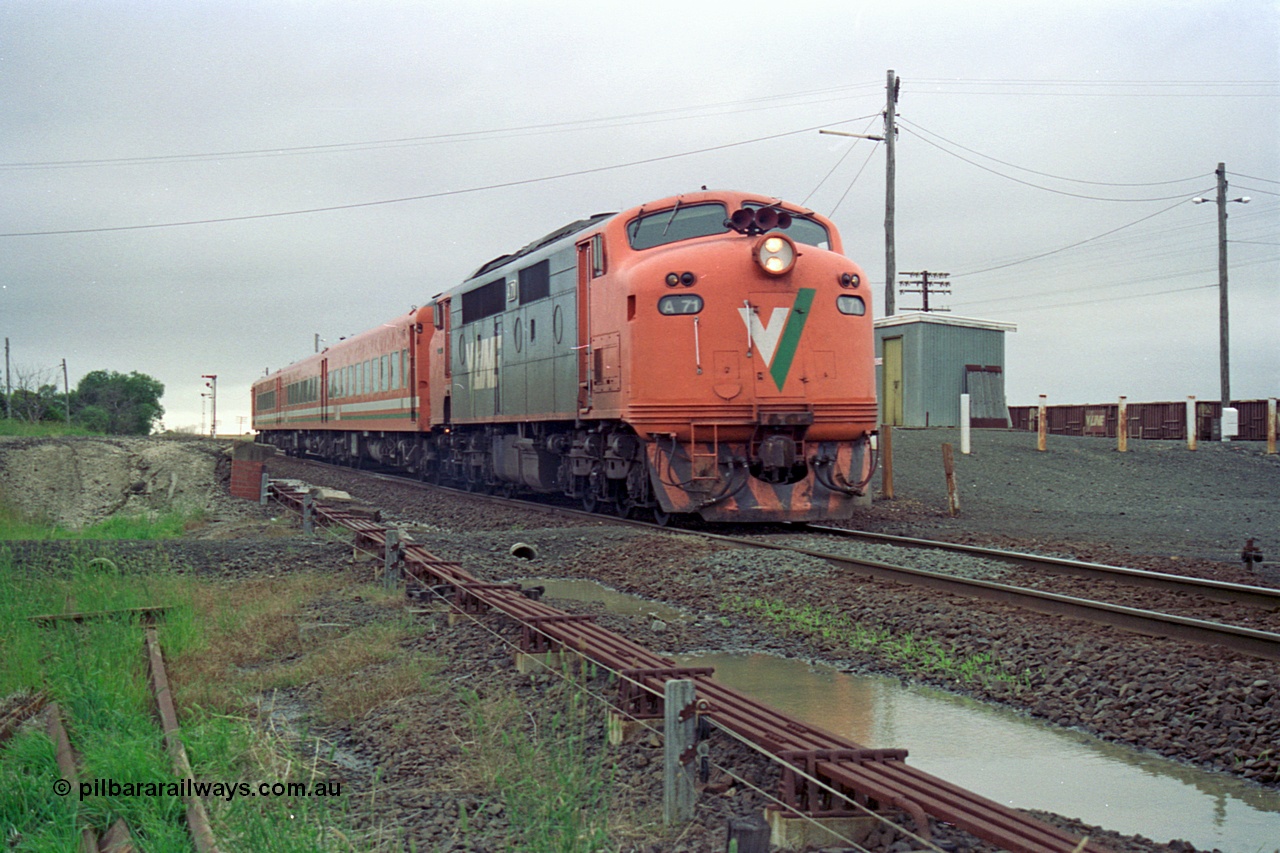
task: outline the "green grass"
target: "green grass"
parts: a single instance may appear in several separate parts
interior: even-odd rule
[[[166,572],[126,571],[120,560],[86,554],[71,558],[69,565],[34,572],[0,549],[0,684],[0,697],[45,688],[60,706],[72,745],[81,755],[79,781],[107,780],[160,785],[156,795],[130,796],[105,792],[58,796],[52,789],[59,776],[52,743],[42,728],[28,728],[0,748],[0,835],[11,850],[58,852],[77,849],[79,828],[87,824],[103,832],[118,817],[124,818],[135,838],[148,853],[191,850],[182,799],[164,787],[177,781],[163,744],[148,681],[142,631],[134,618],[120,617],[42,627],[26,617],[71,608],[82,612],[164,605],[170,607],[158,629],[171,680],[176,676],[174,661],[198,658],[208,647],[213,627],[197,615],[198,581]],[[220,846],[225,850],[280,851],[284,853],[348,849],[331,827],[345,823],[344,798],[271,797],[205,798]],[[301,769],[306,764],[249,722],[198,707],[180,708],[182,732],[197,782],[311,781]]]
[[[465,751],[483,776],[482,782],[500,798],[508,820],[516,835],[514,849],[533,853],[579,853],[617,849],[610,841],[609,829],[614,770],[599,742],[600,708],[571,677],[556,685],[533,708],[523,704],[514,693],[485,699],[472,690],[462,694],[471,736]],[[460,809],[459,827],[466,830],[468,817]]]
[[[969,655],[958,653],[932,638],[916,636],[909,632],[895,633],[886,629],[870,627],[852,619],[848,615],[809,604],[796,605],[781,601],[728,594],[721,601],[721,610],[756,617],[776,627],[839,644],[852,651],[869,652],[888,659],[912,674],[939,675],[965,683],[982,683],[1003,682],[1015,687],[1024,686],[1025,675],[1007,672],[1004,666],[988,653]]]
[[[60,436],[89,436],[102,434],[77,425],[68,426],[65,422],[48,422],[32,423],[25,421],[0,417],[0,436],[37,437]]]
[[[54,525],[44,524],[24,518],[10,509],[0,506],[0,541],[27,540],[162,540],[180,537],[191,527],[201,522],[205,516],[202,511],[174,511],[151,516],[129,515],[117,515],[78,530],[70,530]]]

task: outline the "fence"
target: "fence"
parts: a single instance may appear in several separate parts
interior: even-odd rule
[[[1187,401],[1174,402],[1127,403],[1127,434],[1129,438],[1186,440],[1187,436]],[[1118,403],[1091,405],[1057,405],[1047,407],[1047,429],[1050,434],[1117,438]],[[1233,401],[1239,415],[1238,440],[1266,441],[1267,434],[1268,400]],[[1196,401],[1195,406],[1196,439],[1217,440],[1221,407],[1220,401]],[[1016,430],[1037,431],[1038,406],[1009,407],[1011,428]]]

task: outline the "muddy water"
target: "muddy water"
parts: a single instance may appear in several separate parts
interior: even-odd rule
[[[611,589],[593,581],[576,579],[526,579],[517,580],[523,587],[541,586],[545,587],[544,596],[548,598],[558,598],[571,601],[596,602],[602,604],[608,612],[620,615],[636,617],[650,616],[668,623],[684,621],[689,618],[686,613],[668,605],[647,600]]]
[[[1001,708],[928,688],[905,687],[893,678],[849,675],[834,668],[761,654],[711,653],[679,657],[681,663],[715,667],[716,679],[792,715],[873,748],[907,748],[911,765],[1010,806],[1055,812],[1127,834],[1140,834],[1163,843],[1179,837],[1202,849],[1218,848],[1229,853],[1269,853],[1280,848],[1280,794],[1069,730],[1045,725]],[[681,611],[606,588],[591,581],[528,580],[524,585],[545,585],[547,597],[599,602],[616,614],[654,617],[670,622],[688,618]]]
[[[1103,741],[1083,733],[1048,726],[1003,709],[928,688],[902,686],[896,679],[876,676],[854,676],[826,666],[761,654],[716,653],[680,657],[682,663],[715,667],[717,680],[804,720],[872,748],[907,748],[911,765],[1009,806],[1051,811],[1128,834],[1140,834],[1163,843],[1179,837],[1202,849],[1246,852],[1275,850],[1280,843],[1280,794]]]

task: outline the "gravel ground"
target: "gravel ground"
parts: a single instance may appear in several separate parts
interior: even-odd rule
[[[655,632],[649,620],[601,615],[602,623],[661,653],[741,649],[771,651],[933,684],[1275,788],[1280,785],[1280,666],[1217,651],[870,581],[833,579],[825,564],[776,554],[727,550],[684,535],[654,535],[527,510],[472,503],[460,496],[372,482],[356,474],[277,459],[269,463],[274,476],[294,476],[350,491],[394,522],[408,525],[429,550],[491,580],[532,576],[596,578],[612,587],[680,606],[693,615]],[[878,502],[859,519],[862,526],[915,536],[1026,547],[1165,570],[1187,569],[1232,580],[1250,576],[1234,561],[1245,535],[1261,535],[1263,547],[1275,555],[1280,464],[1249,446],[1204,446],[1195,454],[1142,442],[1126,457],[1094,439],[1051,439],[1048,455],[1034,452],[1034,435],[989,431],[976,433],[972,457],[957,456],[963,514],[947,517],[938,444],[959,438],[946,429],[895,432],[896,500]],[[423,849],[456,850],[466,843],[456,832],[459,807],[489,823],[471,849],[502,849],[503,815],[486,793],[461,780],[456,705],[423,696],[381,709],[325,735],[360,759],[350,771],[357,786],[374,784],[362,768],[378,767],[378,805],[368,821],[399,826]],[[846,613],[867,626],[931,637],[957,655],[987,653],[1023,681],[957,682],[735,614],[725,619],[723,596],[736,591]],[[238,577],[299,570],[349,571],[349,546],[269,538],[288,524],[287,513],[217,496],[209,500],[210,523],[199,534],[208,541],[187,540],[163,546],[171,561],[190,570]],[[421,642],[445,658],[450,679],[538,696],[549,686],[514,674],[498,640],[433,620]],[[690,851],[722,849],[724,818],[731,812],[759,808],[753,796],[732,786],[701,799],[707,806],[683,836],[625,843],[625,851]],[[656,802],[654,751],[642,742],[627,747],[619,761],[626,812],[638,814]],[[1121,838],[1094,830],[1094,837],[1119,851],[1190,850],[1190,846]],[[10,476],[24,464],[0,443],[0,498],[13,501]],[[1231,495],[1201,487],[1175,505],[1164,495],[1216,480],[1231,483]],[[530,564],[507,553],[516,540],[535,544],[539,558]],[[762,778],[766,769],[726,752],[725,763]],[[47,546],[30,546],[29,564],[48,564]],[[903,849],[893,838],[882,838],[878,850]],[[983,849],[957,837],[951,849]]]
[[[411,519],[420,499],[432,505],[431,527],[417,535],[435,554],[460,561],[475,574],[497,580],[537,573],[549,577],[591,577],[624,591],[682,606],[695,614],[695,620],[654,634],[643,619],[627,627],[627,635],[661,652],[708,648],[753,649],[826,660],[850,669],[891,673],[1012,707],[1034,716],[1275,787],[1280,769],[1273,747],[1280,739],[1280,666],[1207,648],[1142,637],[1071,620],[1046,618],[987,604],[867,581],[835,582],[824,563],[771,553],[726,551],[686,536],[658,537],[605,527],[537,529],[537,514],[518,521],[502,509],[461,531],[449,528],[436,494],[424,498],[379,486],[372,502],[393,507],[392,514]],[[864,625],[939,639],[954,655],[990,654],[1012,672],[1027,673],[1021,685],[999,681],[963,683],[908,669],[869,654],[853,655],[838,646],[737,617],[728,628],[718,622],[722,593],[734,590],[844,612]],[[1018,524],[1010,511],[988,510],[1004,524],[986,537],[970,516],[956,521],[909,495],[899,479],[898,501],[877,503],[866,526],[888,528],[901,533],[1031,546],[1092,558],[1125,556],[1132,544],[1053,535],[1060,517],[1031,512],[1029,524]],[[1130,562],[1165,571],[1182,571],[1189,567],[1232,580],[1250,577],[1239,565],[1132,552]],[[540,552],[536,570],[506,555],[516,539],[534,544]],[[370,485],[337,471],[337,485],[368,493]],[[1066,488],[1052,490],[1074,506],[1081,502]],[[1254,458],[1264,472],[1275,471],[1269,459]],[[278,467],[297,470],[296,463],[279,459]]]
[[[1265,456],[1265,445],[1258,442],[1203,442],[1191,453],[1182,442],[1130,440],[1128,453],[1118,453],[1111,439],[1049,436],[1045,453],[1037,452],[1035,433],[994,430],[974,430],[970,455],[961,455],[959,429],[895,429],[893,433],[894,502],[877,502],[863,523],[869,528],[906,535],[962,541],[1008,542],[1078,554],[1105,551],[1119,556],[1158,557],[1177,561],[1200,559],[1235,564],[1245,541],[1253,536],[1272,559],[1271,580],[1280,581],[1273,567],[1280,562],[1280,456]],[[941,444],[953,444],[960,508],[959,517],[949,517]]]

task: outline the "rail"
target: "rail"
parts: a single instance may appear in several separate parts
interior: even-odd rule
[[[661,717],[665,683],[673,678],[694,680],[698,700],[695,712],[714,725],[758,745],[783,766],[781,799],[785,807],[797,813],[824,816],[852,813],[839,799],[866,807],[892,806],[912,816],[921,834],[928,837],[927,815],[950,823],[979,838],[1016,853],[1089,852],[1104,853],[1105,849],[1009,808],[907,765],[904,750],[874,750],[789,716],[713,680],[710,668],[686,668],[594,623],[590,617],[569,614],[526,596],[517,583],[485,583],[464,570],[458,562],[439,559],[411,540],[401,540],[405,574],[415,582],[438,592],[446,591],[454,609],[473,615],[497,612],[519,624],[522,650],[533,654],[559,648],[581,655],[618,674],[620,711],[636,718]],[[306,503],[320,524],[351,528],[358,542],[387,556],[388,528],[324,504],[310,505],[306,493],[274,481],[269,485],[274,498],[301,511]]]

